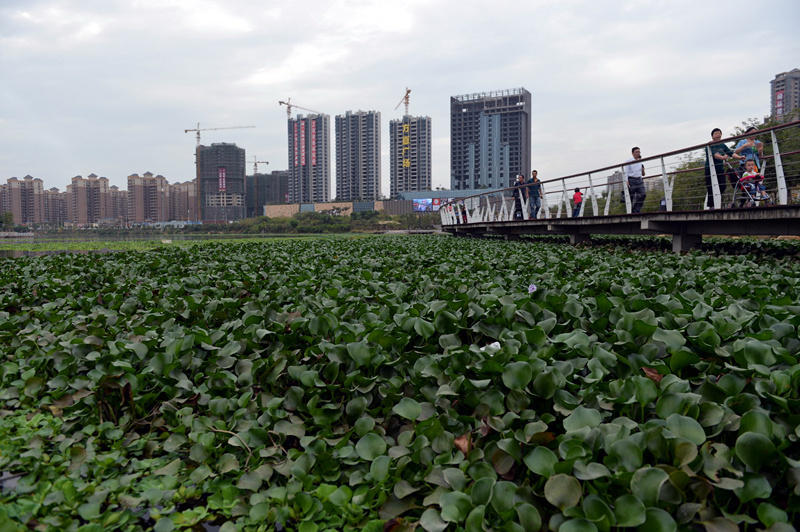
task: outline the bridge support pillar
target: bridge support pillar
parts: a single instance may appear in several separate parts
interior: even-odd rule
[[[696,248],[700,247],[702,239],[702,235],[681,233],[682,234],[673,234],[673,253],[683,253]]]
[[[590,240],[590,235],[582,233],[569,234],[570,244],[575,245],[583,243],[588,243]]]

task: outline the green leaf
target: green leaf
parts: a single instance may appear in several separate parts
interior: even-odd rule
[[[409,420],[415,420],[421,415],[421,405],[415,400],[404,396],[393,408],[393,412]]]
[[[757,514],[759,519],[766,527],[770,527],[773,523],[788,523],[788,514],[783,510],[767,502],[761,502],[757,509]]]
[[[652,339],[664,343],[667,347],[673,353],[682,347],[686,342],[686,340],[679,330],[667,330],[658,328],[653,332]]]
[[[444,494],[440,499],[441,515],[442,519],[448,522],[454,522],[458,523],[464,520],[469,512],[472,508],[472,503],[470,497],[462,492],[455,491]]]
[[[372,357],[369,347],[365,341],[347,343],[347,351],[349,355],[356,363],[357,367],[368,365]]]
[[[563,474],[555,474],[549,478],[545,485],[544,491],[546,500],[561,510],[575,506],[580,502],[582,491],[580,483],[577,479],[571,476]]]
[[[598,426],[602,421],[602,416],[598,410],[591,408],[586,408],[582,406],[578,406],[571,414],[564,419],[563,424],[564,427],[567,432],[571,432],[579,430],[585,427],[588,427],[592,428]]]
[[[513,390],[522,390],[529,384],[533,377],[533,371],[531,365],[526,362],[514,362],[507,365],[502,375],[502,380],[506,387]]]
[[[467,532],[485,532],[483,527],[485,512],[485,505],[480,505],[471,510],[466,520],[465,528]]]
[[[615,501],[614,510],[617,526],[622,527],[632,527],[644,524],[646,520],[646,510],[645,506],[639,498],[632,494],[629,494],[618,497]]]
[[[438,511],[432,508],[430,508],[424,511],[419,522],[420,526],[427,531],[432,532],[441,532],[445,530],[448,525],[441,517]]]
[[[249,516],[251,520],[255,522],[259,522],[264,521],[269,513],[270,508],[268,504],[263,502],[252,506],[249,512]]]
[[[776,451],[775,447],[771,440],[762,434],[755,432],[746,432],[738,437],[735,444],[735,453],[738,458],[753,471],[760,471],[764,465],[770,461]]]
[[[559,526],[558,531],[561,532],[597,532],[598,530],[596,526],[591,522],[585,519],[579,519],[570,519]]]
[[[655,506],[659,498],[659,493],[663,484],[668,481],[668,475],[664,470],[653,467],[643,467],[635,472],[630,482],[631,492],[636,494],[647,506]]]
[[[80,505],[77,510],[79,515],[85,520],[91,522],[97,520],[100,516],[100,506],[101,506],[99,502],[89,502]]]
[[[604,520],[607,520],[609,524],[613,524],[615,521],[615,517],[612,510],[600,496],[594,494],[590,494],[585,497],[582,503],[582,508],[586,519],[592,522],[599,522]]]
[[[608,465],[614,469],[622,468],[625,471],[632,472],[636,471],[643,463],[643,449],[631,439],[622,439],[612,443],[609,449],[609,458],[611,463]]]
[[[372,462],[370,469],[370,475],[372,479],[378,482],[383,482],[388,478],[390,463],[391,465],[391,457],[384,455],[376,457]]]
[[[689,417],[676,414],[671,414],[666,421],[666,426],[668,430],[677,436],[687,439],[696,445],[702,445],[706,439],[706,435],[704,430],[700,424],[696,420]]]
[[[473,504],[480,505],[486,505],[491,501],[494,487],[496,483],[496,479],[489,477],[481,477],[473,485],[471,491],[471,497]]]
[[[517,488],[516,484],[506,481],[498,481],[494,487],[493,494],[491,500],[491,505],[498,514],[501,515],[511,511],[514,507]]]
[[[369,433],[360,438],[355,447],[357,453],[362,459],[371,461],[386,453],[387,445],[382,437],[375,433]]]
[[[519,522],[526,532],[537,532],[541,529],[542,523],[542,519],[538,510],[532,505],[524,502],[517,505],[516,510]]]
[[[554,472],[554,466],[558,463],[558,459],[555,453],[546,447],[538,446],[525,456],[523,461],[532,472],[545,477],[550,477]]]
[[[153,530],[156,532],[170,532],[174,530],[175,526],[172,520],[168,517],[161,517],[156,523]]]
[[[443,471],[443,475],[445,480],[452,489],[458,491],[463,491],[467,484],[467,480],[466,476],[463,471],[457,468],[448,468]]]
[[[734,489],[734,492],[741,502],[745,503],[755,499],[766,499],[770,497],[772,493],[772,487],[767,479],[761,475],[746,474],[743,479],[745,485],[740,488]]]
[[[646,520],[642,527],[643,530],[647,530],[649,532],[676,532],[677,528],[677,524],[670,514],[659,508],[648,508],[646,512]]]
[[[420,335],[427,339],[433,335],[435,331],[434,325],[432,323],[421,318],[417,318],[414,323],[414,330]]]

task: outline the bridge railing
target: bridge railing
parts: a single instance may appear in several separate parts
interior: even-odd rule
[[[800,204],[800,121],[794,121],[744,134],[642,158],[635,163],[643,165],[646,196],[640,212],[673,212],[731,208],[739,161],[731,158],[723,164],[723,174],[718,176],[716,164],[706,164],[712,157],[711,146],[724,143],[732,152],[739,141],[752,137],[763,144],[760,171],[765,176],[764,183],[777,205]],[[444,226],[486,222],[499,222],[570,217],[599,216],[634,214],[634,201],[624,167],[631,162],[624,162],[583,172],[541,181],[541,206],[537,211],[528,187],[511,187],[476,194],[444,203],[439,211]],[[577,213],[573,213],[573,192],[577,187],[583,194],[583,200]]]

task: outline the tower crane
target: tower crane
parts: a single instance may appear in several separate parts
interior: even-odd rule
[[[304,110],[316,114],[323,114],[323,113],[291,103],[291,98],[289,98],[285,101],[278,101],[279,105],[285,105],[287,112],[287,118],[291,118],[292,107],[293,108]]]
[[[204,128],[200,128],[200,123],[198,123],[196,128],[185,129],[184,132],[187,133],[192,131],[196,132],[197,145],[200,146],[201,139],[200,132],[203,131],[218,130],[235,129],[250,128],[254,128],[257,126],[236,126],[226,127]]]
[[[269,162],[267,161],[258,161],[256,156],[254,154],[253,159],[253,166],[254,170],[253,171],[253,175],[257,174],[257,165],[260,164],[269,164]]]
[[[403,97],[394,108],[396,110],[403,103],[405,107],[405,112],[404,116],[409,114],[409,110],[410,96],[411,90],[407,86]]]

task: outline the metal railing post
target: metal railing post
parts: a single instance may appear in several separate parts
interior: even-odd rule
[[[674,180],[670,181],[670,180],[666,173],[664,160],[663,155],[660,159],[661,167],[661,172],[665,196],[666,210],[671,213],[673,204],[672,196]]]
[[[628,177],[625,171],[625,167],[623,164],[622,168],[623,180],[623,190],[625,201],[627,214],[631,214],[632,210],[632,206],[630,192]]]
[[[710,177],[713,197],[713,208],[717,209],[721,208],[721,195],[715,167],[715,162],[712,155],[712,153],[710,145],[706,147],[706,155],[708,159]],[[707,196],[705,205],[707,205]]]
[[[594,217],[599,215],[597,198],[593,186],[592,176],[590,172],[588,175],[589,183],[589,188],[592,202],[593,212]],[[581,216],[583,216],[583,205],[581,211]]]
[[[546,212],[546,216],[542,216],[542,218],[551,218],[549,205],[547,200],[547,196],[545,190],[544,184],[542,184],[540,188],[540,192],[542,204],[541,211]]]
[[[782,205],[788,204],[788,193],[785,180],[784,171],[778,144],[777,138],[773,129],[771,132],[771,136],[773,147],[774,162],[775,166],[778,189],[778,203]]]

